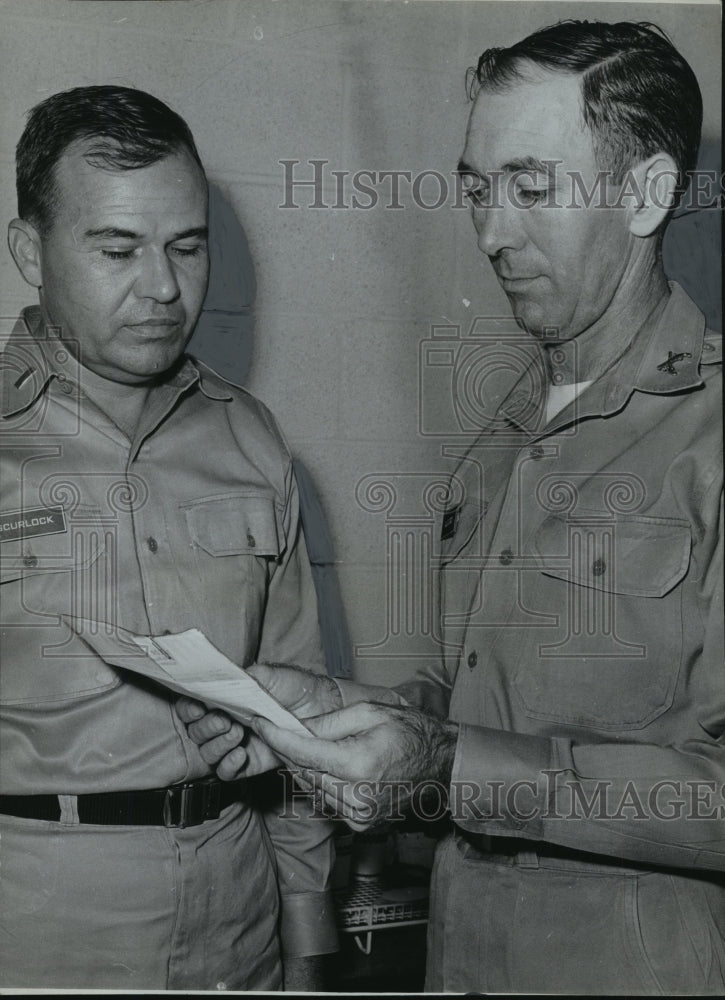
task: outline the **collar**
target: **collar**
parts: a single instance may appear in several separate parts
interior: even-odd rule
[[[634,378],[630,380],[630,388],[650,393],[665,394],[693,388],[702,384],[699,369],[702,357],[706,324],[704,316],[694,303],[677,283],[669,282],[671,294],[658,324],[646,339],[635,337],[634,342],[614,367],[611,381],[626,389],[628,380],[624,377],[627,370],[635,372]]]
[[[699,371],[700,364],[716,363],[721,358],[721,347],[715,337],[705,337],[705,316],[677,283],[670,282],[670,297],[659,321],[650,333],[642,337],[637,336],[616,363],[549,423],[545,424],[546,378],[539,397],[532,398],[531,385],[542,385],[540,374],[533,378],[532,372],[544,364],[543,357],[536,357],[498,408],[506,421],[530,434],[547,433],[574,419],[594,414],[607,415],[621,409],[634,390],[657,394],[668,394],[694,388],[703,384]]]
[[[29,407],[43,393],[56,372],[52,364],[58,365],[58,360],[54,358],[48,344],[48,331],[41,332],[40,311],[38,307],[29,307],[22,312],[15,325],[3,351],[0,366],[0,417],[10,417]]]
[[[82,367],[67,349],[52,327],[43,329],[41,313],[39,306],[30,306],[23,310],[14,327],[0,358],[0,417],[11,417],[28,408],[43,394],[54,379],[65,384],[76,396],[82,387]],[[214,401],[231,401],[232,395],[221,390],[212,370],[202,370],[191,356],[184,356],[180,365],[162,385],[171,389],[178,395],[196,385],[207,398]]]

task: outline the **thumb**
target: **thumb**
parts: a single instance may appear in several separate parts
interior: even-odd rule
[[[289,730],[282,729],[263,717],[254,717],[250,725],[255,732],[265,743],[286,760],[310,769],[330,772],[346,776],[354,766],[355,756],[349,749],[335,742],[317,738],[313,735],[300,735]]]
[[[273,687],[275,668],[263,663],[255,663],[246,668],[246,673],[253,677],[257,682],[268,690]]]
[[[321,715],[305,720],[305,725],[314,736],[328,740],[339,740],[364,733],[380,724],[381,720],[377,707],[363,703],[349,706],[342,709]]]

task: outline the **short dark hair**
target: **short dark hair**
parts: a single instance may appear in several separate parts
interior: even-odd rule
[[[502,88],[525,76],[527,61],[555,72],[581,74],[582,116],[592,135],[598,168],[612,172],[614,181],[621,184],[629,167],[659,151],[671,154],[678,168],[678,198],[685,191],[697,161],[702,120],[702,96],[692,69],[661,29],[651,23],[564,20],[535,32],[508,48],[492,48],[483,52],[476,67],[469,70],[469,97],[474,98],[481,87]]]
[[[130,170],[147,166],[167,156],[186,150],[204,170],[190,130],[184,120],[160,100],[143,91],[125,87],[105,85],[80,87],[52,95],[30,110],[27,123],[16,149],[16,181],[19,217],[31,222],[42,234],[50,229],[57,197],[55,167],[70,143],[84,139],[94,140],[85,154],[89,164],[111,170]]]

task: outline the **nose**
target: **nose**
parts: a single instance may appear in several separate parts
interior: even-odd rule
[[[508,204],[504,201],[487,206],[478,206],[473,208],[473,221],[478,237],[478,248],[489,257],[494,257],[506,250],[519,250],[525,241],[525,233],[520,211],[512,204]]]
[[[162,303],[171,303],[179,297],[180,289],[173,264],[164,249],[149,248],[143,259],[141,269],[136,282],[135,290],[138,297],[143,298],[150,298]]]

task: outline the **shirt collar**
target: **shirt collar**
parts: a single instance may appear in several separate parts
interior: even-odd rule
[[[612,368],[590,386],[584,395],[578,398],[549,423],[545,424],[545,385],[538,399],[532,399],[531,384],[541,384],[542,379],[532,379],[531,371],[544,363],[537,357],[499,407],[505,418],[530,434],[543,433],[575,418],[596,413],[603,415],[620,410],[634,390],[650,393],[667,394],[694,388],[702,384],[699,368],[702,359],[706,322],[702,313],[677,283],[669,282],[671,294],[660,320],[649,334],[636,338]]]
[[[670,282],[671,294],[659,322],[647,337],[635,339],[610,374],[610,401],[615,402],[623,390],[628,396],[632,389],[658,394],[666,394],[696,387],[702,384],[699,368],[702,356],[706,324],[704,315],[676,282]],[[634,377],[626,378],[627,371],[634,373]]]
[[[47,389],[53,379],[73,384],[75,391],[82,385],[82,369],[51,328],[42,329],[42,318],[39,306],[30,306],[23,310],[14,327],[0,358],[0,417],[11,417],[32,405]],[[197,362],[189,356],[184,356],[179,367],[164,384],[179,394],[196,385],[207,398],[214,401],[229,401],[233,396],[220,390],[210,370],[200,369]]]
[[[0,366],[0,415],[5,418],[15,415],[30,406],[44,392],[54,373],[52,352],[47,349],[47,339],[40,335],[40,311],[38,307],[28,307],[19,317],[3,351]]]

